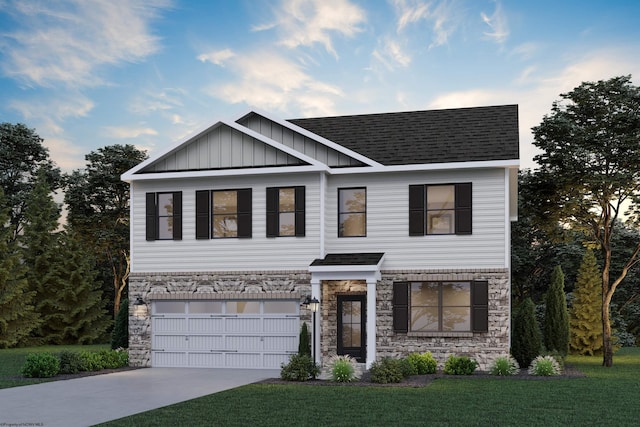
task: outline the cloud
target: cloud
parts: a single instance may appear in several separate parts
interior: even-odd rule
[[[339,87],[315,79],[307,73],[301,65],[276,52],[259,51],[236,56],[230,59],[228,64],[236,77],[235,81],[213,85],[207,89],[207,94],[231,103],[243,103],[267,110],[277,110],[285,112],[291,109],[302,111],[307,115],[315,114],[324,115],[334,113],[334,101],[344,95]]]
[[[411,24],[417,24],[421,21],[425,21],[430,25],[430,29],[433,34],[433,39],[428,48],[437,47],[446,44],[452,34],[456,31],[459,19],[455,17],[462,12],[454,10],[454,3],[445,0],[424,2],[423,0],[393,0],[392,3],[397,17],[397,33],[400,33],[408,29]]]
[[[159,133],[152,128],[142,127],[105,127],[106,135],[109,137],[119,139],[127,139],[136,138],[142,135],[156,135]]]
[[[185,91],[179,88],[163,88],[158,90],[144,90],[141,94],[136,96],[128,107],[129,111],[138,114],[145,115],[161,111],[166,111],[183,106],[182,97],[185,95]]]
[[[292,49],[301,46],[312,46],[317,43],[323,46],[328,52],[338,58],[331,39],[332,33],[349,37],[362,30],[359,26],[366,21],[365,13],[363,9],[347,0],[283,0],[279,8],[275,10],[275,22],[254,26],[253,31],[264,31],[274,29],[279,31],[280,39],[278,43]]]
[[[210,62],[216,65],[224,66],[224,63],[231,58],[235,57],[235,53],[229,49],[223,49],[225,50],[215,51],[199,55],[199,56],[196,58],[202,62]]]
[[[149,23],[158,17],[160,10],[170,7],[169,0],[136,1],[122,0],[97,0],[89,2],[82,0],[72,0],[65,2],[32,2],[10,1],[5,4],[5,12],[13,17],[18,26],[15,30],[3,34],[0,45],[3,55],[2,68],[5,74],[28,85],[51,87],[59,83],[74,87],[96,86],[105,83],[97,72],[100,66],[139,61],[159,50],[159,38],[150,32]]]
[[[490,16],[481,11],[481,19],[491,30],[483,33],[485,37],[497,43],[501,44],[505,42],[509,35],[509,31],[506,17],[499,2],[495,0],[496,7],[492,15]]]
[[[387,38],[381,42],[382,46],[374,50],[372,54],[374,58],[381,62],[388,70],[393,70],[397,64],[402,67],[408,67],[412,61],[412,57],[407,53],[404,50],[399,41]]]

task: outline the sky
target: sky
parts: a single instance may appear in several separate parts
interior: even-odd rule
[[[102,147],[117,144],[133,144],[151,156],[220,120],[232,120],[255,108],[282,119],[511,104],[519,104],[521,168],[534,167],[531,127],[538,125],[555,100],[584,81],[595,81],[630,74],[636,86],[640,80],[640,1],[632,0],[256,0],[0,0],[0,122],[23,123],[41,135],[53,161],[65,172],[85,167],[85,155]]]

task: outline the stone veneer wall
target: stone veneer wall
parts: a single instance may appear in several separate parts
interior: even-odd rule
[[[299,299],[311,294],[310,273],[303,271],[260,271],[256,272],[209,272],[187,273],[132,273],[129,278],[129,358],[130,366],[141,367],[151,367],[151,301],[156,300],[169,299],[192,300],[205,299],[209,300],[220,299]],[[311,318],[307,309],[301,309],[301,320],[309,323]],[[138,307],[134,303],[139,296],[146,304]]]
[[[468,355],[478,362],[480,370],[488,370],[493,361],[498,357],[509,353],[510,343],[510,291],[508,270],[500,270],[460,271],[444,270],[433,272],[407,271],[382,271],[382,278],[377,285],[377,358],[404,356],[412,352],[430,351],[439,363],[439,369],[443,368],[445,361],[449,355]],[[459,333],[455,335],[444,333],[395,333],[393,329],[392,301],[393,295],[393,283],[401,281],[470,281],[473,280],[489,280],[489,330],[485,333]]]

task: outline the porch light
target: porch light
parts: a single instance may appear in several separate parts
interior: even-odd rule
[[[320,302],[315,297],[309,300],[308,299],[307,305],[312,312],[315,313],[318,311],[319,306]]]
[[[138,296],[134,302],[133,305],[133,315],[139,318],[145,317],[147,312],[147,308],[143,299],[139,296]]]

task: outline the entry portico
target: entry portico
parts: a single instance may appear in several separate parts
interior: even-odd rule
[[[312,298],[316,298],[320,303],[321,320],[315,323],[313,350],[317,360],[322,360],[322,337],[327,334],[332,335],[331,329],[336,328],[336,353],[355,355],[357,359],[366,363],[368,369],[376,359],[376,286],[381,277],[381,266],[384,259],[384,253],[343,253],[341,254],[328,254],[322,259],[316,259],[310,264]],[[335,282],[353,282],[366,283],[366,304],[363,308],[352,304],[358,304],[357,300],[346,307],[341,302],[339,296],[346,298],[363,294],[352,288],[345,292],[341,292],[331,288]],[[329,309],[326,299],[323,300],[323,294],[336,299],[335,311]],[[351,317],[364,311],[365,326],[359,321],[352,321]],[[362,351],[348,351],[355,347],[350,337],[365,337],[361,342],[359,338],[355,339]],[[325,315],[327,319],[335,318],[337,322],[324,321]],[[333,349],[323,349],[328,353],[333,353]],[[342,320],[346,318],[349,319],[346,323]],[[327,287],[323,293],[323,285]],[[354,308],[352,313],[350,307]]]

